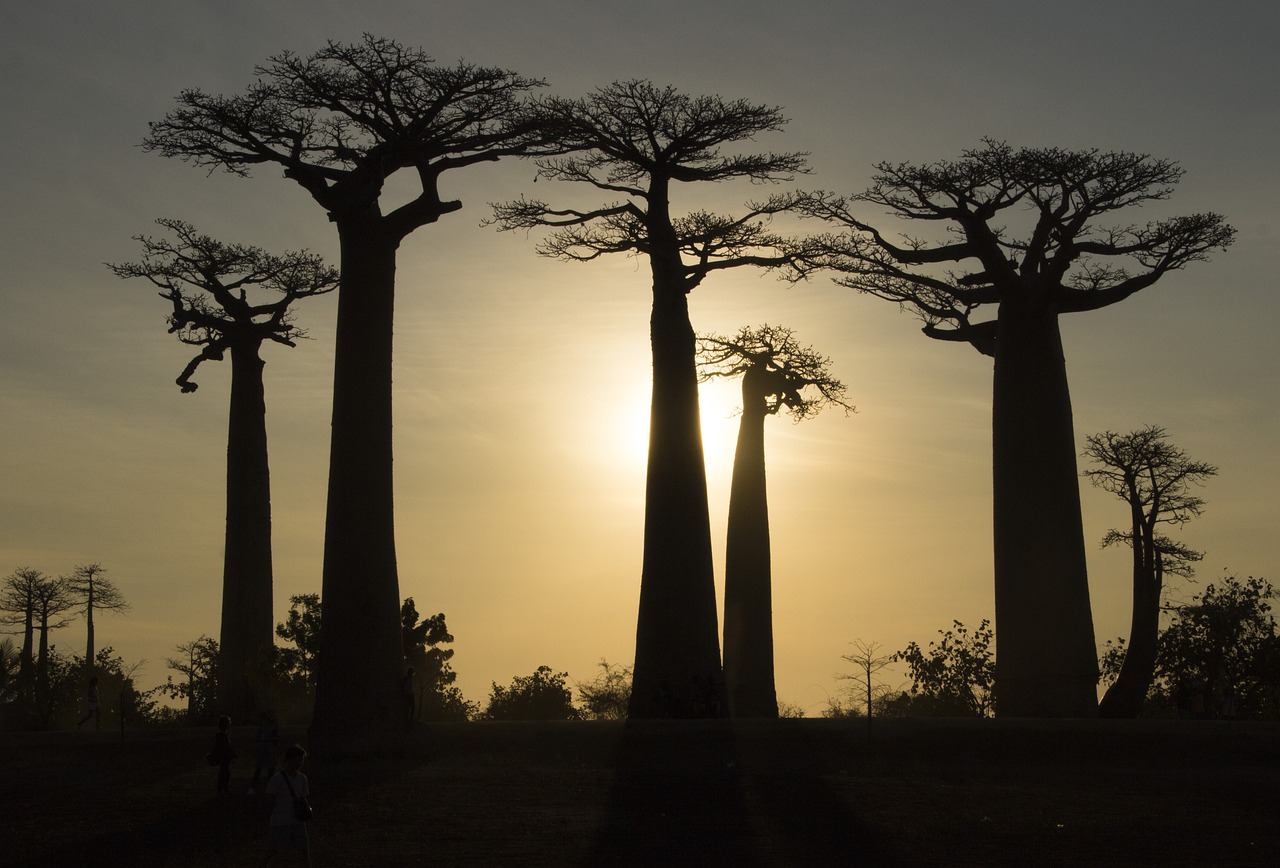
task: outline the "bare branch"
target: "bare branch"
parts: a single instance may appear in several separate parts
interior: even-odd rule
[[[773,415],[785,407],[796,422],[812,417],[826,406],[839,406],[847,413],[857,411],[845,400],[846,386],[829,373],[830,359],[809,347],[800,345],[791,329],[766,324],[755,328],[743,327],[733,338],[710,333],[698,337],[698,367],[700,380],[704,382],[713,378],[739,376],[755,368],[766,413]]]
[[[303,250],[274,256],[256,247],[224,243],[197,232],[191,224],[169,218],[156,221],[175,237],[169,238],[134,237],[143,246],[143,257],[139,262],[107,265],[120,278],[145,278],[162,289],[160,296],[170,302],[169,330],[184,343],[203,347],[176,380],[183,392],[193,392],[199,387],[190,379],[201,361],[222,359],[226,350],[239,341],[255,348],[266,339],[291,346],[305,334],[292,320],[292,306],[297,300],[327,293],[338,287],[339,271],[324,264],[320,257]],[[267,292],[267,300],[256,301],[249,292]]]

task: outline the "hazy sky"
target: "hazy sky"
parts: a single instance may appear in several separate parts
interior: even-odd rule
[[[811,152],[814,174],[799,185],[854,193],[866,187],[874,162],[947,159],[991,136],[1014,144],[1134,150],[1180,161],[1187,175],[1172,201],[1132,216],[1135,221],[1210,210],[1225,214],[1240,232],[1235,246],[1115,307],[1063,321],[1077,435],[1163,424],[1176,444],[1221,468],[1204,492],[1210,507],[1179,538],[1204,552],[1201,583],[1226,571],[1277,578],[1277,325],[1277,143],[1280,139],[1280,7],[1273,2],[754,2],[361,2],[19,2],[0,10],[0,311],[0,576],[27,565],[55,575],[100,560],[134,606],[129,615],[103,617],[96,641],[145,664],[142,684],[162,683],[172,646],[219,629],[229,363],[202,365],[196,394],[182,395],[173,381],[192,354],[165,331],[166,305],[145,282],[117,280],[101,263],[134,260],[156,217],[182,218],[220,239],[277,250],[308,248],[337,262],[336,233],[304,191],[269,167],[241,180],[142,152],[137,145],[185,86],[235,94],[251,82],[253,65],[286,48],[306,55],[328,40],[353,41],[366,31],[421,47],[445,64],[461,58],[548,79],[548,91],[571,96],[628,77],[783,106],[792,123],[759,146]],[[478,227],[491,202],[532,193],[533,165],[514,160],[444,176],[443,191],[465,207],[413,235],[400,249],[395,352],[396,526],[402,596],[448,616],[463,693],[482,702],[490,686],[545,664],[587,680],[599,658],[631,663],[639,580],[648,388],[649,269],[641,260],[564,264],[535,257],[532,238]],[[764,322],[783,324],[830,357],[859,413],[828,412],[802,425],[771,419],[767,433],[779,698],[819,712],[856,637],[897,649],[959,619],[971,625],[993,614],[990,501],[990,361],[967,347],[926,340],[912,316],[819,279],[789,289],[766,275],[716,274],[690,296],[695,329],[727,332]],[[265,349],[278,621],[291,594],[320,591],[335,297],[299,305],[298,320],[315,340]],[[1127,517],[1122,503],[1084,486],[1084,509],[1098,641],[1128,630],[1128,556],[1094,544]],[[737,399],[732,384],[702,393],[717,570],[721,568]],[[761,192],[757,187],[681,188],[675,207],[730,209]],[[60,648],[83,651],[82,623],[53,635]]]

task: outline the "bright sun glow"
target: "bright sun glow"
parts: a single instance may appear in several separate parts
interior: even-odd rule
[[[642,387],[620,394],[602,430],[589,434],[596,442],[587,450],[599,455],[626,476],[643,475],[647,462],[651,392],[649,383],[645,382]],[[713,382],[700,385],[700,412],[704,454],[709,486],[715,491],[715,481],[730,479],[738,429],[739,392],[736,382]]]

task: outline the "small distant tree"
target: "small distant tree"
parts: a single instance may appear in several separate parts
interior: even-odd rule
[[[450,663],[455,653],[454,649],[437,647],[455,641],[447,628],[445,615],[440,613],[420,621],[413,597],[407,597],[400,608],[406,665],[414,667],[417,692],[416,713],[419,720],[466,720],[478,710],[476,704],[465,699],[455,684],[457,676]]]
[[[166,683],[160,686],[159,691],[170,698],[184,700],[186,705],[186,723],[191,724],[212,722],[220,714],[216,702],[216,676],[219,651],[218,643],[215,639],[202,635],[196,639],[176,646],[177,656],[165,658],[167,667],[180,675],[184,680],[175,682],[173,675],[167,676]]]
[[[768,228],[771,218],[791,210],[795,197],[777,194],[732,216],[700,211],[672,212],[677,187],[740,180],[763,183],[787,180],[807,170],[804,153],[734,153],[731,149],[761,134],[780,130],[786,121],[779,108],[713,96],[692,96],[639,79],[610,84],[581,99],[546,99],[538,104],[546,126],[570,155],[539,159],[537,178],[583,185],[607,198],[598,206],[580,209],[526,199],[496,205],[494,222],[502,230],[551,229],[536,252],[565,261],[588,262],[610,254],[647,257],[652,279],[651,317],[652,393],[641,582],[630,718],[682,718],[722,716],[725,708],[697,384],[695,334],[689,316],[688,295],[708,277],[726,269],[779,268],[795,258],[789,241]]]
[[[314,594],[291,595],[289,610],[285,621],[276,625],[276,635],[294,647],[277,647],[278,668],[288,678],[298,681],[309,692],[315,691],[322,613],[320,595]]]
[[[1172,539],[1158,529],[1167,526],[1180,526],[1201,513],[1205,502],[1194,490],[1218,472],[1216,466],[1193,460],[1186,453],[1169,442],[1162,426],[1148,426],[1125,434],[1107,431],[1087,437],[1084,455],[1098,465],[1082,472],[1093,484],[1126,502],[1130,516],[1130,528],[1109,530],[1101,543],[1104,547],[1116,544],[1128,545],[1132,553],[1132,619],[1129,639],[1118,673],[1101,700],[1098,713],[1105,718],[1132,718],[1141,712],[1155,673],[1160,613],[1166,574],[1187,577],[1194,573],[1193,565],[1203,554]]]
[[[103,575],[108,571],[95,561],[89,564],[77,565],[71,575],[65,578],[66,591],[74,606],[82,607],[86,623],[86,647],[84,657],[88,671],[92,672],[96,662],[94,612],[120,612],[128,609],[129,605],[113,581]]]
[[[1236,717],[1280,717],[1280,637],[1271,603],[1277,592],[1268,580],[1251,577],[1244,579],[1229,575],[1209,585],[1188,603],[1174,606],[1171,624],[1161,633],[1158,645],[1156,671],[1160,686],[1169,697],[1176,699],[1180,692],[1199,691],[1208,716],[1215,716],[1228,692],[1232,696]]]
[[[632,670],[628,665],[612,664],[602,658],[598,664],[600,671],[592,681],[576,684],[582,717],[591,720],[626,720],[631,690]]]
[[[29,694],[35,679],[35,638],[38,606],[42,584],[48,580],[43,571],[23,566],[7,576],[0,587],[0,624],[17,626],[21,627],[22,643],[18,653],[17,674],[17,690]]]
[[[36,704],[47,707],[50,701],[49,694],[52,683],[51,661],[49,635],[52,630],[66,627],[72,619],[63,615],[73,608],[74,602],[68,593],[65,579],[61,577],[55,579],[43,578],[35,584],[35,628],[39,635],[38,644],[38,654],[35,669]]]
[[[700,380],[740,376],[743,402],[732,476],[725,559],[724,672],[730,714],[734,717],[777,717],[772,620],[772,586],[771,553],[765,465],[764,421],[784,410],[797,422],[815,416],[824,406],[837,405],[849,412],[853,409],[845,400],[845,386],[829,373],[830,359],[798,343],[790,329],[763,324],[757,328],[744,327],[733,337],[712,334],[699,337],[698,352]]]
[[[858,639],[850,643],[854,649],[850,654],[842,655],[842,659],[855,665],[859,671],[855,675],[841,674],[837,678],[851,682],[850,692],[865,710],[869,734],[871,722],[878,698],[883,696],[891,689],[886,685],[879,683],[874,676],[895,660],[895,655],[878,653],[884,648],[881,644]]]
[[[568,676],[565,672],[556,673],[548,666],[539,666],[532,675],[515,677],[507,688],[492,682],[492,690],[483,716],[490,720],[575,720],[580,718],[579,712],[573,705],[571,692],[566,682]]]
[[[925,702],[912,702],[916,712],[944,716],[966,716],[989,717],[995,712],[995,662],[990,645],[994,636],[989,620],[984,619],[972,633],[963,623],[954,620],[952,629],[938,631],[942,639],[929,643],[925,650],[914,642],[893,655],[893,659],[907,663],[913,700],[919,696]]]

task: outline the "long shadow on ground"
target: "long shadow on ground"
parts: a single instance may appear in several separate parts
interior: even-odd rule
[[[769,753],[771,740],[760,741],[751,725],[720,721],[656,722],[629,722],[621,738],[615,763],[616,775],[606,815],[587,865],[714,865],[757,866],[882,864],[867,830],[823,775],[797,769],[793,763],[775,763]]]

